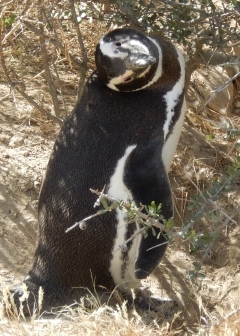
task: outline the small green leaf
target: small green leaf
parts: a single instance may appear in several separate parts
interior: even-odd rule
[[[156,208],[156,206],[155,201],[152,201],[151,203],[151,207]]]
[[[170,219],[166,221],[165,226],[166,229],[168,230],[172,228],[173,224],[173,218],[170,218]]]
[[[146,229],[145,231],[142,232],[142,234],[144,238],[144,239],[148,237],[148,233]]]
[[[195,270],[196,272],[197,270],[197,272],[201,270],[201,264],[198,262],[193,262],[193,263]]]
[[[119,203],[119,209],[122,210],[124,206],[124,202],[121,200]]]
[[[240,142],[238,142],[235,144],[235,148],[240,148]]]
[[[214,139],[213,138],[212,134],[209,134],[205,136],[206,141],[210,141]]]
[[[104,198],[100,198],[100,201],[104,208],[104,209],[108,209],[108,204],[106,199]]]
[[[98,209],[97,214],[101,215],[109,211],[106,209],[107,210],[102,209],[103,210],[99,210]]]
[[[108,210],[112,210],[118,208],[119,204],[118,206],[118,203],[114,202],[116,203],[112,203],[108,208]]]
[[[199,279],[203,279],[207,276],[206,275],[202,273],[198,273],[197,276]]]
[[[169,232],[165,233],[167,234],[167,239],[168,237],[169,243],[172,239],[172,234]]]
[[[3,16],[2,22],[3,20],[3,26],[11,26],[14,22],[16,18],[16,14],[11,14],[8,16]]]
[[[155,210],[153,207],[149,206],[148,209],[148,211],[150,215],[155,213],[154,209]]]
[[[152,228],[152,232],[153,236],[156,236],[156,232],[153,226]]]
[[[189,239],[192,239],[196,237],[196,233],[195,230],[189,230],[188,235]]]

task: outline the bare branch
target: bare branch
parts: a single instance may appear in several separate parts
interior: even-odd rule
[[[6,6],[12,3],[14,1],[12,0],[8,1],[8,2],[4,4]]]
[[[139,22],[136,14],[131,6],[130,7],[128,1],[124,0],[123,1],[119,1],[119,7],[120,11],[124,14],[130,19],[132,26],[141,30],[142,27],[141,26],[140,22]]]
[[[3,22],[2,18],[4,14],[4,10],[3,8],[0,18],[0,58],[3,71],[5,77],[8,83],[12,82],[11,81],[11,79],[8,73],[3,54],[2,43],[2,26]]]
[[[211,96],[202,106],[198,111],[198,113],[200,112],[207,106],[209,102],[213,100],[217,95],[219,93],[223,90],[234,80],[239,77],[240,73],[240,71],[232,77],[226,82],[222,85],[216,90],[215,91]]]
[[[97,216],[99,216],[99,213],[94,213],[96,214],[91,215],[80,221],[75,223],[75,224],[68,228],[65,232],[66,233],[70,231],[81,224],[83,222],[85,222]]]
[[[39,24],[37,25],[44,25],[43,23],[38,21],[38,22],[31,20],[30,20],[27,18],[21,17],[20,19],[23,24],[24,22],[24,24],[27,28],[33,32],[38,36],[43,35],[42,31],[38,28],[37,28],[32,24],[31,23],[31,22],[35,22]]]
[[[48,40],[58,48],[60,49],[64,56],[66,56],[66,47],[58,40],[56,36],[53,38],[45,35],[41,33],[40,29],[35,27],[31,22],[33,22],[33,20],[30,20],[22,17],[21,20],[27,28],[33,32],[38,36],[43,35],[41,36],[47,40]],[[80,69],[82,68],[83,64],[83,62],[76,60],[69,52],[68,55],[69,56],[71,61],[74,65]],[[40,24],[42,23],[38,22],[36,23]]]
[[[201,41],[196,40],[195,45],[195,49],[193,53],[189,56],[189,58],[186,63],[186,72],[185,85],[186,89],[187,89],[190,83],[191,76],[192,74],[197,68],[201,62],[201,53],[203,45],[203,42]]]
[[[223,229],[227,227],[230,221],[233,222],[237,223],[236,221],[232,221],[234,220],[232,219],[238,215],[240,210],[240,206],[235,209],[235,210],[231,215],[231,217],[227,216],[227,217],[223,224],[214,232],[215,236],[208,246],[203,255],[202,260],[205,260],[206,256],[207,258],[208,253],[215,242],[218,238],[218,233],[220,233]]]
[[[56,117],[49,113],[39,105],[29,96],[24,92],[25,90],[25,84],[21,82],[13,82],[10,77],[8,72],[3,54],[2,47],[2,21],[1,19],[0,26],[0,58],[3,71],[5,77],[7,82],[11,87],[11,88],[15,90],[23,96],[30,104],[52,120],[56,121],[58,124],[62,125],[62,120]]]
[[[47,56],[47,52],[44,35],[44,30],[43,26],[40,26],[39,30],[41,32],[39,36],[40,47],[41,51],[43,64],[45,71],[46,78],[49,88],[50,93],[51,95],[54,108],[54,111],[57,117],[58,118],[59,118],[61,114],[58,101],[57,95],[57,91],[53,80],[52,77],[48,62]],[[42,23],[43,21],[43,10],[41,6],[40,5],[39,14],[39,18]]]
[[[30,104],[34,107],[41,112],[50,119],[57,122],[60,126],[64,123],[63,122],[62,119],[55,117],[54,115],[50,113],[35,102],[30,96],[26,94],[23,90],[19,89],[19,86],[17,86],[16,85],[15,90],[23,96],[29,103]],[[14,84],[14,82],[11,82],[11,84]]]
[[[53,44],[58,48],[59,48],[64,55],[66,55],[66,48],[58,39],[54,38],[49,38],[49,41]],[[69,56],[72,63],[81,70],[84,64],[83,63],[83,62],[76,60],[68,51],[68,56]]]
[[[75,3],[74,0],[70,0],[70,5],[73,18],[74,25],[77,32],[78,40],[80,47],[82,55],[83,62],[81,67],[80,70],[80,77],[78,89],[78,99],[79,101],[81,97],[84,89],[86,75],[87,67],[87,56],[83,41],[82,36],[80,31],[74,4]]]

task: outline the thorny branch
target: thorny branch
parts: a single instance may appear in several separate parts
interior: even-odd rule
[[[141,208],[134,206],[134,218],[129,220],[129,221],[126,225],[134,222],[138,222],[144,225],[138,230],[127,240],[118,248],[123,248],[139,234],[144,234],[145,231],[152,227],[155,227],[166,233],[170,240],[182,238],[186,241],[188,232],[193,228],[194,222],[194,218],[197,218],[205,213],[206,207],[209,202],[215,209],[216,209],[226,218],[224,222],[214,233],[216,235],[226,227],[228,226],[229,222],[231,222],[236,225],[238,224],[233,218],[239,213],[240,207],[237,207],[230,217],[216,202],[215,200],[218,195],[223,189],[225,185],[234,179],[240,174],[240,170],[238,170],[225,181],[215,194],[211,196],[207,199],[192,180],[190,180],[199,192],[203,200],[202,204],[196,215],[187,223],[183,226],[181,230],[177,232],[174,229],[166,227],[165,222],[166,224],[165,218],[163,221],[163,225],[159,220],[155,219],[148,214],[142,212],[145,206],[141,206]],[[108,195],[103,193],[104,189],[100,192],[97,190],[90,189],[90,191],[99,197],[95,203],[94,207],[100,205],[102,199],[110,201],[113,205],[107,208],[104,206],[105,210],[100,210],[96,213],[76,223],[64,232],[68,232],[77,226],[79,226],[87,221],[108,211],[118,208],[123,209],[124,207],[127,213],[129,209],[132,208],[129,204],[129,202],[119,201]],[[213,237],[213,241],[209,245],[207,250],[206,250],[203,258],[205,258],[207,254],[215,239]],[[200,237],[202,234],[197,234],[196,237]],[[152,247],[154,248],[159,245]]]
[[[207,256],[210,250],[214,243],[217,239],[218,238],[218,234],[225,228],[226,228],[231,220],[233,223],[233,218],[237,216],[238,215],[240,210],[240,206],[235,209],[235,210],[231,215],[231,217],[228,216],[222,225],[216,230],[215,235],[215,236],[208,246],[203,255],[202,260],[204,260]]]
[[[240,210],[239,206],[236,210],[236,214],[232,214],[232,218],[222,210],[214,200],[215,200],[217,196],[222,190],[229,181],[231,181],[239,175],[240,175],[240,170],[238,170],[236,174],[232,177],[225,181],[219,189],[213,196],[208,199],[206,199],[200,190],[194,182],[189,178],[190,182],[193,184],[200,194],[204,202],[202,203],[201,207],[197,213],[194,217],[196,218],[203,215],[205,212],[208,202],[210,203],[222,213],[226,218],[225,223],[221,226],[221,230],[217,230],[216,234],[217,233],[227,226],[230,221],[237,226],[237,222],[233,219],[239,211]],[[183,231],[183,237],[193,226],[194,222],[194,218],[190,221],[190,222],[185,225],[182,231]]]
[[[161,224],[159,221],[152,218],[145,214],[141,211],[142,207],[140,208],[135,208],[137,217],[144,220],[150,226],[154,226],[158,228],[163,231],[165,231],[166,230],[165,225]],[[119,206],[121,202],[120,201],[113,198],[106,194],[103,194],[103,193],[96,190],[90,189],[91,192],[94,193],[102,198],[104,198],[108,200],[113,203],[115,203]],[[123,202],[123,206],[127,208],[128,208],[128,202]],[[177,233],[176,236],[179,236]]]
[[[216,194],[211,197],[212,198],[206,199],[205,197],[201,191],[195,183],[189,178],[190,181],[198,191],[200,194],[205,203],[203,204],[207,205],[208,201],[209,202],[217,209],[230,221],[234,224],[237,225],[237,222],[232,219],[232,217],[231,217],[224,211],[222,209],[214,200],[224,187],[229,181],[226,181],[217,192]],[[238,175],[240,174],[240,170],[238,174],[235,175]],[[237,176],[233,177],[235,178]],[[188,176],[187,174],[186,176]]]
[[[130,238],[125,241],[124,241],[123,245],[119,246],[119,248],[124,249],[124,252],[128,243],[132,241],[134,239],[140,234],[144,234],[148,228],[154,226],[158,228],[162,231],[166,231],[166,229],[165,225],[145,214],[141,211],[143,207],[139,208],[135,208],[136,215],[136,220],[139,219],[143,219],[145,225],[134,233]],[[108,195],[103,193],[103,191],[100,192],[97,190],[90,189],[91,192],[99,196],[99,197],[95,203],[95,205],[100,205],[101,199],[105,199],[117,205],[113,208],[117,208],[119,206],[127,208],[129,207],[129,203],[127,202],[121,202],[113,198]],[[66,233],[78,226],[81,228],[81,223],[84,223],[93,218],[102,214],[102,210],[101,210],[96,213],[85,218],[79,222],[77,222],[66,230],[65,233]],[[172,233],[170,234],[174,237],[181,237],[181,234],[177,233]],[[107,209],[103,212],[112,211],[112,207],[109,210]],[[130,223],[131,222],[127,223],[126,224],[126,225]],[[166,244],[168,243],[167,241]],[[159,245],[155,246],[156,247]]]
[[[165,225],[147,215],[142,212],[142,207],[140,208],[136,208],[135,210],[136,214],[136,218],[143,219],[148,227],[154,226],[158,228],[162,231],[166,231],[166,229]],[[121,206],[126,208],[126,210],[129,206],[129,202],[124,202],[117,200],[110,196],[101,192],[97,190],[90,189],[91,192],[96,194],[97,195],[101,198],[103,198],[111,202],[116,204],[116,207]],[[76,223],[64,232],[68,232],[77,226],[82,222],[85,222],[97,216],[102,214],[101,210],[95,214],[91,215]],[[180,237],[182,233],[173,233],[174,238],[175,237]],[[133,235],[127,242],[131,241],[136,235]],[[144,230],[140,230],[137,234],[142,233],[142,232],[147,229],[145,227]],[[108,211],[112,211],[112,209],[108,209],[110,210],[105,210]],[[99,199],[98,198],[97,203],[99,203]]]

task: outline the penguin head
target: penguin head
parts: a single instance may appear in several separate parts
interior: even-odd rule
[[[96,49],[95,58],[98,74],[102,81],[110,88],[117,91],[133,91],[140,90],[149,86],[157,71],[160,60],[159,49],[154,41],[142,33],[131,28],[119,28],[110,32],[101,38],[97,45]]]

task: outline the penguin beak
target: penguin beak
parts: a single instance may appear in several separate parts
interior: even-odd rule
[[[127,68],[127,69],[132,70],[142,69],[148,67],[148,66],[153,64],[156,63],[156,58],[146,54],[141,54],[137,53],[139,54],[131,54],[124,59],[125,64]]]

